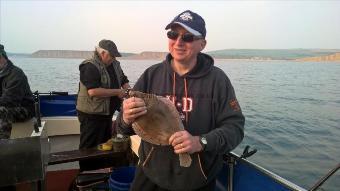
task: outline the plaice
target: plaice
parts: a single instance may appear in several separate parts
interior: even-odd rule
[[[132,89],[129,93],[129,97],[137,97],[143,99],[146,105],[147,109],[147,113],[144,115],[137,118],[132,124],[132,126],[136,134],[141,137],[141,139],[155,145],[169,145],[169,139],[172,134],[176,132],[184,129],[183,125],[177,110],[169,99],[152,94],[148,94],[137,91],[132,91]],[[180,166],[185,167],[190,167],[192,160],[188,153],[179,154]]]

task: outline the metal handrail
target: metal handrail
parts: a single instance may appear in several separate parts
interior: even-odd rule
[[[271,178],[278,183],[283,185],[288,188],[294,191],[307,191],[307,189],[301,187],[289,181],[274,173],[252,162],[242,158],[238,155],[232,152],[231,152],[226,156],[227,158],[234,157],[235,159],[235,161],[242,162],[246,164],[247,165],[249,165],[261,172],[268,176],[270,178]]]
[[[309,191],[314,191],[316,190],[326,181],[338,170],[339,170],[340,166],[340,163],[338,163],[337,166],[336,166],[332,169],[324,176],[320,179],[319,180]]]

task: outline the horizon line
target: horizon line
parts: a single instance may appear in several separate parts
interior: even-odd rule
[[[223,49],[219,49],[215,50],[203,51],[201,52],[212,52],[224,50],[339,50],[340,52],[340,48],[227,48]],[[40,49],[30,53],[18,52],[14,52],[6,51],[8,55],[9,54],[32,54],[39,51],[90,51],[90,52],[95,50],[79,50],[61,49]],[[165,53],[169,51],[158,51],[146,50],[137,53],[135,52],[131,52],[119,51],[122,53],[126,53],[139,54],[145,52],[154,52]]]

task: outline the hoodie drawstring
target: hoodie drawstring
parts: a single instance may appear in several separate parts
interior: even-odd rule
[[[187,84],[187,80],[188,79],[184,78],[184,83],[185,99],[185,104],[182,106],[188,107],[188,93]],[[175,95],[176,83],[176,74],[177,73],[173,72],[173,93],[172,100],[174,104],[176,104],[175,101],[176,93]],[[188,128],[188,108],[183,108],[183,109],[185,112],[185,117],[186,125]]]
[[[172,93],[173,93],[172,97],[172,101],[175,106],[175,94],[176,80],[176,76],[174,71],[173,73],[173,89]]]
[[[186,78],[184,78],[185,92],[185,102],[186,102],[185,106],[188,107],[188,97],[187,86],[187,82]],[[186,114],[185,118],[186,122],[186,126],[188,127],[188,108],[185,108],[185,112]]]

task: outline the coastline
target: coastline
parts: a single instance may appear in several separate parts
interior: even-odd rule
[[[277,52],[273,53],[273,50],[257,50],[259,52],[249,54],[248,50],[239,49],[239,50],[233,53],[227,52],[232,50],[225,50],[224,54],[218,53],[217,55],[216,51],[208,52],[203,52],[213,57],[217,61],[259,61],[263,62],[270,61],[285,61],[308,62],[340,62],[340,52],[334,51],[327,52],[327,54],[318,52],[319,53],[300,54],[302,55],[297,56],[298,51],[291,54],[287,54],[279,52],[279,50],[274,50]],[[87,51],[65,50],[40,50],[30,54],[11,53],[9,56],[23,57],[40,58],[50,58],[73,59],[84,59],[91,58],[93,54],[93,51]],[[138,54],[132,53],[121,53],[123,57],[118,57],[117,60],[164,60],[168,52],[159,52],[145,51]],[[252,49],[252,52],[257,51]],[[283,55],[278,55],[281,53]]]
[[[294,60],[282,59],[257,59],[237,58],[215,58],[213,57],[215,61],[247,61],[254,62],[258,61],[263,62],[298,62],[302,63],[307,62],[328,63],[337,63],[337,61],[340,65],[340,59],[338,60],[312,60],[304,59],[302,60],[298,59]],[[79,59],[84,60],[90,58],[92,57],[71,57],[73,58],[67,57],[34,57],[27,55],[29,56],[19,56],[13,55],[11,56],[18,57],[27,58],[48,59]],[[143,60],[158,61],[162,61],[166,58],[149,58],[129,57],[118,57],[117,59],[118,61],[123,60]]]

